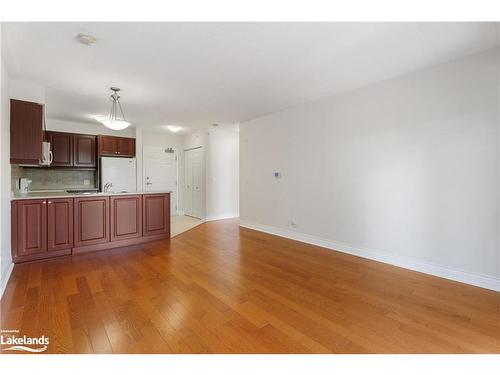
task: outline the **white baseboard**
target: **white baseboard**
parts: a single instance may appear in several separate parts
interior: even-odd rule
[[[207,216],[204,221],[208,222],[209,221],[221,220],[225,219],[238,218],[240,214],[236,213],[234,214],[230,214],[214,216]]]
[[[264,225],[243,220],[240,220],[240,226],[251,229],[319,246],[329,249],[358,256],[412,270],[456,281],[500,292],[500,278],[465,271],[405,256],[401,256],[383,251],[356,246],[349,244],[293,231],[276,227]]]
[[[3,296],[3,294],[6,288],[12,272],[14,265],[14,264],[15,263],[11,262],[7,270],[5,275],[2,275],[3,279],[0,285],[0,300]]]

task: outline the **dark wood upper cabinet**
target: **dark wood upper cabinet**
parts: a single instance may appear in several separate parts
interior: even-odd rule
[[[88,197],[86,198],[74,198],[74,247],[79,247],[104,243],[110,241],[110,233],[109,229],[110,225],[109,214],[109,197]]]
[[[117,137],[99,135],[98,140],[99,156],[104,155],[113,155],[117,154],[118,148],[118,146]]]
[[[73,148],[74,152],[73,163],[74,167],[96,168],[96,136],[91,135],[87,135],[73,134]]]
[[[111,241],[134,238],[142,236],[142,199],[141,195],[129,195],[125,196],[118,196],[110,198]]]
[[[97,136],[91,135],[77,134],[61,132],[46,131],[46,139],[51,145],[51,150],[53,154],[53,161],[50,167],[61,167],[84,168],[95,169],[97,165]]]
[[[135,139],[133,138],[119,138],[118,143],[118,153],[122,156],[127,156],[134,157],[135,155]]]
[[[19,164],[38,165],[42,157],[43,127],[43,107],[41,104],[11,99],[10,104],[10,164]]]
[[[118,137],[105,135],[98,135],[99,152],[99,156],[111,156],[134,157],[135,155],[135,138]]]
[[[65,199],[51,199],[47,200],[47,250],[50,251],[69,249],[73,247],[73,198]]]
[[[50,166],[67,167],[73,167],[73,134],[67,133],[47,131],[46,136],[47,141],[51,143],[51,150],[53,154],[53,160]]]
[[[15,224],[17,229],[17,241],[16,248],[17,252],[15,255],[19,257],[42,253],[47,251],[47,200],[43,199],[38,200],[22,200],[17,202],[17,215]]]
[[[156,235],[163,235],[167,234],[170,235],[170,194],[153,194],[143,195],[143,236]]]

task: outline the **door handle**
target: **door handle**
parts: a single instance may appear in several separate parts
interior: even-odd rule
[[[146,182],[146,185],[152,185],[152,183],[150,182]]]

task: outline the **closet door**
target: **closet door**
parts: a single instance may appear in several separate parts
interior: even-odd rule
[[[193,215],[192,208],[192,200],[193,202],[192,195],[193,197],[192,191],[193,181],[192,166],[192,162],[191,158],[192,150],[187,150],[189,151],[185,151],[184,160],[185,158],[185,176],[184,207],[184,211],[185,215],[191,216]]]
[[[200,148],[192,151],[191,159],[192,177],[192,216],[202,219],[204,217],[203,210],[203,194],[204,189],[203,172],[203,150]]]

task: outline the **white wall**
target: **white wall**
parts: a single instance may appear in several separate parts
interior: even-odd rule
[[[0,76],[0,177],[0,244],[1,248],[0,255],[0,298],[5,288],[12,268],[11,247],[11,241],[10,192],[11,188],[10,171],[10,123],[9,84],[8,75],[2,59],[1,47],[0,49],[0,63],[1,67]],[[1,39],[1,28],[0,30],[0,41]]]
[[[289,109],[241,124],[240,131],[240,208],[242,225],[259,229],[423,271],[500,290],[499,213],[499,80],[500,54],[499,49],[434,67],[343,94]],[[275,179],[272,171],[280,171],[283,177]]]
[[[206,141],[207,146],[205,155],[206,159],[206,216],[207,220],[212,220],[221,219],[239,216],[239,134],[235,131],[213,129],[207,132]]]
[[[198,130],[189,133],[184,136],[184,141],[183,146],[185,150],[197,147],[202,147],[206,146],[206,141],[207,131],[205,130]]]
[[[33,102],[41,104],[45,104],[45,87],[32,82],[29,82],[20,80],[10,79],[9,84],[9,94],[10,98]]]

